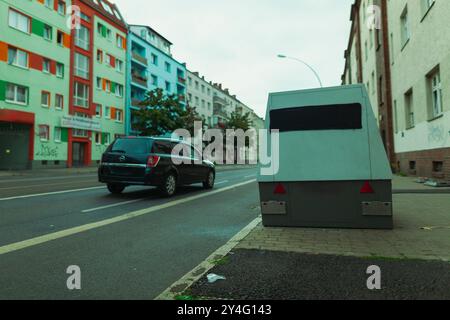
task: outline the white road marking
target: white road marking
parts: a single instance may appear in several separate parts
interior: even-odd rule
[[[172,201],[161,205],[131,212],[112,218],[84,225],[72,228],[30,239],[0,247],[0,255],[6,254],[52,241],[102,227],[135,218],[164,209],[168,208],[203,198],[221,193],[256,182],[256,180],[250,180],[241,183],[211,191],[186,198]]]
[[[254,174],[253,174],[251,175],[250,175],[243,177],[247,179],[248,178],[254,178],[258,175]]]
[[[144,200],[144,198],[139,199],[133,200],[118,203],[107,205],[95,208],[83,210],[82,213],[88,213],[101,210],[115,207],[124,205],[138,202]]]
[[[68,190],[53,192],[46,193],[27,195],[21,196],[17,196],[5,198],[0,198],[0,201],[6,201],[13,200],[30,198],[43,196],[54,195],[69,193],[84,191],[100,189],[105,188],[104,186],[98,186],[100,187],[96,187],[77,189]]]
[[[225,180],[223,181],[215,182],[215,185],[219,185],[224,184],[229,182],[229,180]]]

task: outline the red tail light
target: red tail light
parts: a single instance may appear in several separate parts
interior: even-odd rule
[[[149,156],[147,160],[147,167],[150,168],[155,168],[158,164],[160,160],[160,157],[158,156]]]
[[[276,187],[274,191],[274,194],[286,194],[287,192],[284,186],[282,185],[284,184],[279,183]]]
[[[370,182],[367,181],[361,189],[360,192],[362,194],[370,194],[375,193],[375,192],[371,185],[370,186]]]

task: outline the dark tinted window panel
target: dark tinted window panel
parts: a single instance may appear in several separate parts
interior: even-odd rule
[[[270,112],[270,126],[271,130],[277,129],[281,132],[300,131],[327,130],[351,130],[362,129],[362,108],[361,104],[355,103],[356,104],[316,106],[303,107],[274,110]]]
[[[114,143],[110,148],[109,152],[114,152],[128,154],[144,154],[149,153],[150,149],[149,148],[149,142],[145,139],[140,139],[137,138],[133,139],[117,139]]]
[[[153,146],[152,152],[156,154],[159,154],[170,155],[172,151],[172,147],[170,142],[162,141],[154,141]]]

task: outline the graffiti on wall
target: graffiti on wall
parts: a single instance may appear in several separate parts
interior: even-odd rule
[[[35,155],[35,156],[40,157],[42,157],[56,159],[58,158],[59,152],[58,146],[52,146],[47,144],[39,143],[41,144],[37,147],[37,151]]]
[[[448,131],[443,124],[436,125],[434,124],[429,124],[428,129],[428,142],[431,144],[445,145],[448,139],[448,135],[447,133]]]

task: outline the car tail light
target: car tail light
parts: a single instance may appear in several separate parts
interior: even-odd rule
[[[160,160],[160,157],[158,156],[149,156],[147,160],[147,167],[150,168],[155,168],[158,164]]]

